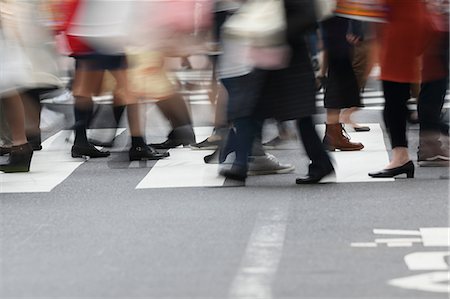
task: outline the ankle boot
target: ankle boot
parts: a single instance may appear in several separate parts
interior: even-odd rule
[[[340,122],[337,124],[326,124],[326,129],[325,136],[323,140],[324,145],[326,149],[330,151],[334,151],[337,149],[343,151],[357,151],[362,149],[365,147],[360,143],[356,143],[350,142],[350,138]]]
[[[6,173],[23,172],[29,172],[30,168],[31,159],[33,154],[33,150],[31,146],[27,143],[22,145],[12,147],[11,150],[8,162],[0,165],[0,170]]]

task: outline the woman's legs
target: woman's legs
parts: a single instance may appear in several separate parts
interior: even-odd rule
[[[93,106],[92,95],[98,90],[103,78],[103,71],[96,71],[90,69],[89,61],[85,60],[78,60],[77,62],[72,92],[75,99],[74,111],[75,117],[75,140],[71,152],[73,158],[87,156],[93,158],[110,156],[109,152],[97,150],[88,140],[86,131],[92,116],[93,110]]]
[[[364,147],[361,143],[357,143],[351,142],[349,137],[345,133],[344,135],[345,130],[340,122],[340,114],[341,110],[339,109],[327,108],[326,128],[325,135],[323,142],[328,150],[334,150],[338,149],[342,151],[357,151],[363,149]]]
[[[152,160],[161,159],[170,155],[167,153],[159,153],[146,144],[143,134],[140,118],[140,107],[138,102],[130,91],[127,75],[127,72],[124,68],[110,71],[116,82],[116,99],[121,102],[115,104],[117,106],[126,105],[127,109],[127,114],[132,144],[129,153],[130,161],[147,159]]]
[[[387,81],[383,81],[383,87],[385,99],[384,119],[387,129],[388,127],[392,150],[392,157],[391,162],[387,165],[386,169],[389,169],[401,166],[410,160],[408,152],[408,145],[406,131],[407,114],[408,112],[406,104],[410,96],[410,83],[400,83]]]
[[[8,162],[0,165],[0,170],[6,173],[19,172],[29,172],[31,160],[33,153],[31,146],[27,142],[25,131],[25,117],[23,104],[19,95],[16,93],[11,96],[1,99],[5,113],[4,113],[10,129],[12,140],[12,145]]]
[[[304,146],[306,152],[311,161],[309,167],[308,176],[305,178],[300,178],[295,181],[299,184],[306,183],[316,183],[320,181],[323,177],[333,172],[334,171],[333,166],[327,153],[324,148],[323,144],[320,139],[315,129],[313,121],[311,116],[297,119],[297,127]]]

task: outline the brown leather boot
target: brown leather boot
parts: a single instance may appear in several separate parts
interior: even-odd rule
[[[337,124],[326,124],[326,129],[325,136],[323,140],[326,149],[330,151],[334,151],[337,149],[343,151],[356,151],[360,150],[364,148],[363,144],[350,142],[350,138],[340,122]]]

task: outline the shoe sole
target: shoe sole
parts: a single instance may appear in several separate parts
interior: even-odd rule
[[[189,147],[193,150],[215,150],[219,147],[217,146],[209,146],[201,147],[197,147],[190,145]]]
[[[295,169],[294,165],[293,167],[283,169],[275,170],[268,170],[254,171],[256,170],[249,171],[248,170],[247,175],[252,176],[262,175],[281,174],[285,174],[293,172]]]

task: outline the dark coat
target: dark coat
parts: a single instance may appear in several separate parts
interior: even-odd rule
[[[284,0],[286,12],[287,26],[287,39],[292,51],[292,56],[288,67],[281,70],[264,70],[256,69],[255,73],[260,85],[260,91],[257,97],[257,104],[255,114],[257,118],[267,118],[271,117],[281,120],[291,120],[313,115],[315,112],[315,78],[305,38],[304,35],[315,29],[316,23],[316,17],[313,0]]]

